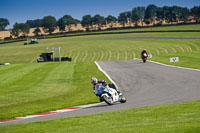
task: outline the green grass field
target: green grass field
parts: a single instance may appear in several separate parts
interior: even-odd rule
[[[200,111],[199,109],[200,105],[200,101],[191,101],[189,102],[172,104],[156,106],[138,108],[125,110],[116,111],[80,116],[65,118],[56,119],[20,124],[5,126],[0,126],[0,130],[4,133],[25,133],[29,132],[34,133],[38,132],[45,133],[61,133],[66,132],[81,133],[79,132],[86,133],[102,133],[106,132],[111,133],[122,133],[120,132],[127,133],[170,133],[200,133]]]
[[[199,39],[188,40],[184,39],[131,39],[131,37],[142,37],[146,36],[161,37],[200,37],[200,32],[184,33],[186,32],[180,32],[176,33],[139,33],[108,35],[99,35],[59,38],[39,40],[39,44],[33,45],[23,45],[24,42],[20,42],[0,45],[0,63],[10,62],[12,64],[8,66],[0,65],[0,120],[22,116],[30,115],[83,104],[98,102],[98,98],[93,94],[90,79],[93,75],[100,79],[104,79],[109,80],[95,66],[94,61],[113,60],[130,60],[134,58],[139,58],[141,50],[145,48],[153,56],[152,60],[167,64],[200,69],[200,43]],[[102,114],[84,116],[61,119],[25,124],[4,126],[0,126],[0,131],[9,132],[64,132],[68,131],[73,132],[79,131],[88,132],[101,132],[100,128],[104,127],[103,123],[110,118],[118,117],[113,122],[109,121],[104,125],[112,124],[103,129],[113,132],[115,131],[136,132],[165,132],[194,132],[199,131],[199,118],[200,114],[198,109],[200,101],[195,101],[186,103],[148,107],[141,108]],[[72,62],[53,63],[36,63],[36,59],[41,53],[46,51],[46,47],[61,47],[62,56],[67,56],[72,57]],[[180,57],[180,61],[176,63],[169,63],[169,57]],[[96,128],[90,131],[92,122]],[[120,130],[116,127],[123,127],[125,124],[126,126]],[[141,118],[136,119],[134,118],[141,115]],[[99,121],[99,123],[94,124],[94,121]],[[174,121],[173,117],[177,118],[177,121]],[[176,110],[178,112],[173,115]],[[41,128],[37,127],[41,124]],[[148,115],[147,120],[145,115]],[[161,107],[163,110],[159,111]],[[123,120],[124,117],[128,119]],[[155,120],[160,119],[159,122]],[[170,114],[167,110],[170,110]],[[145,127],[144,129],[140,127]]]
[[[107,79],[99,70],[98,72],[94,63],[90,62],[86,63],[63,62],[61,63],[43,63],[35,64],[37,63],[21,64],[16,64],[9,66],[0,66],[0,72],[1,76],[0,77],[1,84],[0,85],[0,118],[4,119],[22,116],[34,114],[73,106],[82,105],[90,103],[99,102],[98,98],[94,95],[90,81],[91,77],[94,75],[101,79]]]
[[[106,35],[80,36],[81,37],[59,38],[43,40],[39,40],[40,44],[36,45],[32,45],[24,46],[22,42],[1,45],[0,50],[0,62],[21,63],[35,63],[37,58],[42,52],[46,52],[46,47],[62,47],[61,51],[63,56],[67,56],[72,57],[73,62],[83,62],[105,60],[127,60],[135,58],[139,58],[141,50],[145,48],[154,56],[173,53],[177,54],[178,53],[190,53],[199,50],[199,39],[194,40],[190,39],[191,40],[169,39],[131,39],[131,37],[142,37],[146,36],[161,37],[171,37],[178,36],[183,37],[190,36],[188,37],[196,36],[200,36],[200,32],[188,33],[181,32],[179,33],[146,33],[134,34],[136,33],[128,34]]]

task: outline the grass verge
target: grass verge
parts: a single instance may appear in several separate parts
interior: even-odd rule
[[[59,109],[74,106],[97,102],[99,101],[97,97],[93,94],[92,85],[90,84],[90,80],[93,75],[100,79],[105,79],[108,81],[104,74],[99,71],[96,66],[93,62],[80,63],[66,62],[61,63],[50,63],[28,64],[17,64],[9,66],[1,66],[0,69],[1,76],[0,77],[1,84],[0,85],[0,120],[4,119],[35,114]]]
[[[196,101],[193,101],[182,103],[171,104],[155,106],[124,110],[110,112],[102,113],[91,115],[80,116],[65,118],[43,121],[28,123],[18,124],[14,125],[0,126],[0,130],[5,133],[19,133],[28,132],[33,133],[31,132],[54,133],[61,133],[65,132],[76,133],[82,132],[83,133],[94,133],[111,132],[122,133],[120,132],[127,133],[136,133],[140,132],[145,133],[161,133],[159,132],[166,133],[181,133],[185,132],[192,133],[196,133],[200,132],[200,109],[199,111],[200,104],[200,100]]]

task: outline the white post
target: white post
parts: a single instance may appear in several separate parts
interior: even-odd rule
[[[53,62],[54,60],[54,47],[52,48],[53,56]]]
[[[48,48],[47,46],[46,51],[48,54]]]
[[[59,47],[59,61],[61,61],[61,57],[60,53],[61,51],[61,47]]]

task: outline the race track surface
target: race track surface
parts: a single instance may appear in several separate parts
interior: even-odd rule
[[[90,114],[110,111],[140,107],[164,104],[188,101],[193,100],[200,99],[200,71],[190,70],[173,67],[170,67],[150,62],[143,63],[141,60],[131,60],[127,61],[102,61],[96,62],[112,79],[127,98],[127,102],[123,104],[120,103],[110,106],[104,103],[99,104],[91,107],[77,110],[69,112],[60,113],[58,114],[39,117],[9,122],[1,124],[1,125],[18,123],[34,121],[50,119],[56,118],[60,118],[78,115]]]

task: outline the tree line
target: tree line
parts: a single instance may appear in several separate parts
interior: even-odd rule
[[[151,4],[146,7],[142,6],[139,6],[134,8],[130,11],[123,12],[119,14],[118,18],[114,17],[116,16],[109,15],[106,17],[102,16],[99,14],[97,14],[93,16],[89,15],[85,15],[83,16],[81,21],[74,18],[70,15],[65,15],[57,20],[54,16],[46,16],[41,19],[31,20],[27,20],[26,23],[15,23],[12,30],[11,31],[11,35],[15,37],[18,37],[21,33],[23,37],[24,36],[27,36],[30,30],[30,28],[36,28],[33,33],[38,36],[41,31],[39,27],[43,28],[44,32],[51,34],[53,33],[58,26],[59,30],[59,31],[63,32],[66,31],[66,26],[69,32],[70,31],[71,31],[72,24],[73,25],[81,24],[88,32],[95,24],[100,31],[103,26],[108,25],[112,28],[114,24],[114,23],[119,22],[124,28],[127,24],[128,25],[134,24],[134,26],[138,26],[139,22],[143,27],[144,24],[149,25],[162,25],[163,23],[164,22],[169,24],[174,22],[178,22],[181,21],[185,23],[189,21],[194,20],[197,22],[200,22],[200,6],[195,6],[190,9],[186,8],[187,7],[172,6],[168,6],[158,7],[155,5]],[[10,24],[8,20],[4,18],[0,18],[0,31],[5,30],[6,26]]]

